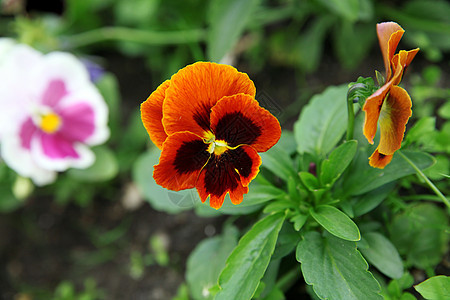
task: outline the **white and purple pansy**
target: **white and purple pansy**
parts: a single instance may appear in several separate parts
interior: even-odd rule
[[[58,171],[63,171],[69,168],[87,168],[95,161],[95,156],[89,147],[103,143],[109,138],[109,130],[107,126],[108,110],[105,102],[96,88],[90,80],[89,75],[84,65],[75,57],[69,53],[53,52],[45,55],[25,45],[17,44],[3,52],[0,63],[0,135],[1,156],[5,163],[22,176],[31,178],[36,184],[41,185],[53,182]]]

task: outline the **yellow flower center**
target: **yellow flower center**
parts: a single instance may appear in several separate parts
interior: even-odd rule
[[[45,114],[44,114],[41,118],[39,126],[44,132],[51,134],[55,132],[60,128],[61,124],[61,118],[56,114],[52,112]]]
[[[213,153],[218,156],[222,154],[228,150],[229,149],[231,149],[224,140],[215,140],[215,135],[211,132],[206,132],[204,136],[204,142],[209,145],[207,151],[211,154]]]
[[[222,154],[228,150],[229,148],[226,142],[224,141],[218,141],[220,140],[211,142],[208,148],[208,152],[212,154],[213,153],[218,156]]]

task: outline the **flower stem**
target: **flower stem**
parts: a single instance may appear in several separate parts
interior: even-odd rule
[[[356,84],[352,84],[347,93],[347,103],[348,119],[348,123],[346,139],[348,141],[353,139],[354,127],[354,121],[355,117],[354,108],[354,103],[358,103],[358,101],[362,99],[358,98],[361,96],[360,91],[362,90],[366,90],[367,86],[363,83],[354,83]]]
[[[429,179],[410,159],[400,151],[397,151],[402,158],[412,166],[415,171],[416,171],[418,176],[421,177],[434,192],[445,204],[449,209],[450,207],[450,203],[449,201],[441,192]]]
[[[102,27],[67,37],[62,46],[66,49],[72,49],[82,47],[101,42],[108,41],[120,41],[135,42],[150,45],[168,45],[188,43],[199,42],[204,40],[206,36],[205,30],[201,29],[194,29],[175,31],[169,31],[165,32],[161,31],[154,31],[144,30],[122,27]]]
[[[348,141],[353,139],[354,127],[354,109],[353,104],[354,106],[353,97],[353,88],[354,87],[350,88],[347,94],[347,105],[348,119],[346,139]]]

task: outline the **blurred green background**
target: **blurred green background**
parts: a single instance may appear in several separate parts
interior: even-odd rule
[[[381,1],[361,0],[184,0],[85,0],[45,1],[1,0],[0,36],[9,37],[30,45],[43,52],[68,51],[95,65],[101,75],[95,83],[109,105],[111,137],[107,144],[94,149],[98,158],[94,166],[86,170],[71,170],[61,175],[56,183],[44,188],[34,188],[28,180],[18,176],[0,163],[0,295],[5,299],[168,299],[177,296],[185,300],[184,271],[187,257],[199,241],[218,232],[225,219],[217,214],[206,213],[207,217],[200,217],[190,209],[192,205],[172,194],[171,203],[165,203],[168,197],[154,194],[150,165],[157,162],[157,154],[145,152],[153,147],[140,121],[139,106],[157,86],[181,68],[196,61],[212,61],[231,64],[249,75],[257,87],[257,99],[279,119],[283,129],[291,130],[302,108],[312,96],[329,86],[355,81],[360,76],[374,76],[375,68],[383,73],[383,63],[376,36],[376,22],[397,21],[406,31],[399,49],[422,48],[402,83],[409,88],[414,103],[412,124],[420,118],[427,137],[423,138],[423,149],[438,153],[439,170],[427,174],[433,179],[442,179],[441,173],[449,174],[448,147],[440,148],[437,141],[448,138],[450,85],[450,2],[443,0]]]

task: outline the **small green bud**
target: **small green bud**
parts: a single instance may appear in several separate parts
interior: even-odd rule
[[[381,87],[382,86],[385,84],[385,79],[383,75],[377,70],[375,70],[376,77],[378,85],[379,86]]]

